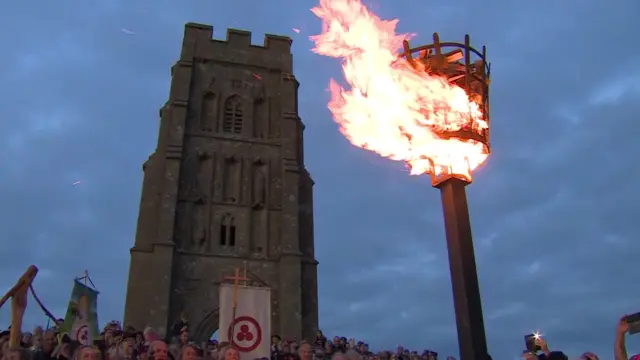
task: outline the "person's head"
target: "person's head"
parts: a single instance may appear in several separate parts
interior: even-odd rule
[[[104,340],[107,347],[109,347],[113,344],[114,340],[114,336],[113,335],[114,331],[112,327],[108,326],[104,329]]]
[[[126,357],[128,357],[133,356],[134,352],[135,348],[136,350],[135,342],[134,338],[125,338],[118,346],[120,352]]]
[[[599,360],[598,356],[591,352],[587,352],[583,354],[582,354],[580,358],[580,360]]]
[[[362,356],[359,354],[354,350],[350,349],[345,352],[346,360],[362,360]]]
[[[0,333],[0,343],[3,343],[9,340],[10,336],[10,330],[6,330],[1,332]]]
[[[344,353],[337,351],[339,352],[336,352],[332,355],[331,360],[347,360]]]
[[[123,341],[123,332],[120,330],[114,330],[114,331],[112,335],[112,346],[119,346]]]
[[[22,338],[21,339],[22,343],[28,346],[30,346],[31,345],[32,335],[30,332],[26,332],[22,334]]]
[[[149,350],[150,346],[148,343],[144,343],[139,345],[137,350],[138,360],[148,360],[149,356]]]
[[[54,350],[57,344],[56,343],[56,331],[53,329],[49,329],[44,332],[42,342],[42,350],[47,354],[51,354]]]
[[[155,330],[151,327],[146,327],[144,331],[143,332],[144,341],[151,343],[157,340],[159,340],[159,338]]]
[[[204,357],[204,359],[209,360],[218,360],[219,358],[219,350],[217,349],[212,349],[214,350],[207,351],[207,356]],[[207,357],[208,355],[208,359]]]
[[[127,332],[122,335],[122,342],[128,344],[126,345],[130,347],[133,348],[136,346],[136,333],[134,332]]]
[[[67,359],[71,359],[70,347],[68,342],[66,342],[62,341],[57,347],[55,351],[54,349],[54,354],[56,354],[59,360],[62,356],[62,358]]]
[[[151,343],[149,347],[148,354],[149,359],[158,360],[167,360],[167,345],[163,341],[157,340]]]
[[[3,360],[31,360],[32,358],[32,353],[26,349],[22,348],[7,348],[3,353]]]
[[[218,348],[218,341],[216,340],[209,340],[207,343],[207,351],[209,351],[214,350]]]
[[[42,334],[37,334],[33,336],[31,340],[31,348],[35,350],[40,350],[42,347]]]
[[[96,360],[100,358],[98,353],[100,352],[96,353],[96,349],[91,346],[85,345],[80,345],[75,351],[72,360]]]
[[[347,351],[343,353],[339,352],[335,353],[332,358],[332,360],[362,360],[362,358],[358,353],[353,350],[347,350]]]
[[[103,358],[102,356],[102,352],[100,348],[96,346],[93,346],[93,358],[97,360],[99,360]]]
[[[276,335],[272,335],[271,338],[271,343],[272,345],[276,345],[281,342],[281,340],[280,336]]]
[[[9,341],[5,341],[1,343],[0,344],[0,357],[7,353],[9,351],[10,345]]]
[[[298,356],[299,356],[301,360],[311,360],[313,356],[313,351],[311,345],[308,343],[303,341],[300,345],[298,351]]]
[[[338,336],[334,336],[333,341],[333,342],[336,346],[340,344],[340,337]]]
[[[327,343],[326,341],[324,348],[326,353],[328,354],[332,354],[333,352],[333,346],[332,342],[328,341]]]
[[[404,350],[403,346],[398,346],[397,349],[397,354],[401,354],[405,351]]]
[[[189,333],[187,328],[185,326],[181,331],[179,335],[180,344],[182,345],[186,345],[189,341]]]
[[[239,351],[231,346],[226,346],[222,352],[219,357],[219,360],[239,360]]]
[[[180,355],[179,360],[197,360],[198,356],[198,352],[196,347],[194,345],[188,344],[182,347]]]
[[[134,349],[136,346],[136,334],[133,332],[129,333],[124,333],[123,338],[124,338],[123,341],[129,349]]]
[[[125,357],[126,355],[124,351],[124,348],[122,343],[118,343],[112,342],[113,345],[106,350],[106,357],[114,359],[117,358],[117,359]]]

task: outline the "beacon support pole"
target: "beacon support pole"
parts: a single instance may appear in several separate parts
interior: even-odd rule
[[[470,183],[456,177],[451,177],[435,186],[441,191],[442,202],[453,294],[459,345],[459,355],[461,360],[486,360],[488,352],[483,317],[481,298],[478,281],[470,221],[465,187]]]
[[[471,228],[465,188],[472,180],[471,168],[443,168],[443,164],[436,164],[430,158],[432,186],[439,189],[441,193],[448,251],[459,345],[459,355],[461,360],[488,360],[488,354]],[[489,130],[489,99],[490,67],[486,55],[486,46],[479,51],[471,47],[469,34],[465,36],[464,43],[448,42],[440,42],[439,35],[434,32],[432,44],[411,48],[407,39],[403,43],[404,51],[401,55],[416,71],[423,71],[446,78],[448,82],[462,88],[482,113],[486,126],[479,126],[472,124],[456,129],[434,128],[433,132],[442,139],[455,139],[465,142],[474,142],[483,146],[485,154],[490,155]],[[457,163],[452,165],[461,166]]]

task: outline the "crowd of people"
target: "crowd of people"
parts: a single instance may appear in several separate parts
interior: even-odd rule
[[[73,341],[65,334],[61,334],[56,326],[46,329],[38,327],[32,332],[23,332],[19,347],[10,347],[10,329],[0,332],[0,360],[240,360],[239,351],[228,343],[211,340],[202,344],[196,344],[190,341],[187,323],[179,323],[173,330],[169,340],[161,339],[153,328],[147,328],[141,331],[128,327],[123,328],[118,322],[113,321],[105,326],[99,338],[93,341],[93,345],[83,345],[77,341]],[[428,350],[420,352],[408,350],[400,346],[394,351],[371,352],[368,344],[343,337],[336,336],[331,339],[326,337],[318,330],[315,341],[300,341],[283,339],[275,334],[271,339],[271,359],[265,358],[255,360],[438,360],[438,353]],[[568,360],[567,355],[560,351],[550,351],[546,341],[540,337],[535,340],[536,350],[525,350],[522,354],[523,360]],[[623,316],[618,325],[614,350],[614,360],[640,360],[640,354],[629,358],[626,350],[625,336],[629,331],[629,325]],[[588,352],[580,356],[579,360],[599,360],[598,355]],[[452,356],[446,360],[455,360]]]

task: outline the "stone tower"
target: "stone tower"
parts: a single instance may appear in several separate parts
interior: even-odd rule
[[[218,329],[218,289],[223,277],[232,275],[235,268],[246,268],[260,280],[262,286],[270,286],[272,294],[272,333],[292,337],[313,339],[318,323],[317,292],[317,264],[314,255],[312,180],[304,165],[303,138],[304,126],[298,114],[298,83],[292,72],[291,38],[266,34],[263,46],[251,45],[251,32],[228,29],[226,41],[214,40],[212,26],[189,23],[185,27],[180,59],[171,69],[172,80],[169,99],[160,112],[160,127],[157,148],[143,166],[144,177],[135,244],[132,250],[125,311],[125,324],[140,328],[151,326],[165,335],[182,314],[189,320],[192,337],[199,342],[208,338]]]

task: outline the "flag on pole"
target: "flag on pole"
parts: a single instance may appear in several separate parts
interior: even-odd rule
[[[233,316],[234,296],[234,285],[228,284],[220,284],[219,335],[220,342],[227,341],[232,344],[240,352],[240,360],[252,360],[263,357],[270,358],[271,316],[271,302],[270,289],[265,287],[237,286],[237,301],[234,320]]]
[[[75,340],[84,345],[92,345],[94,340],[99,335],[97,313],[97,301],[98,291],[84,284],[77,279],[75,279],[73,288],[66,315],[61,330],[62,333],[67,333],[72,340]]]

